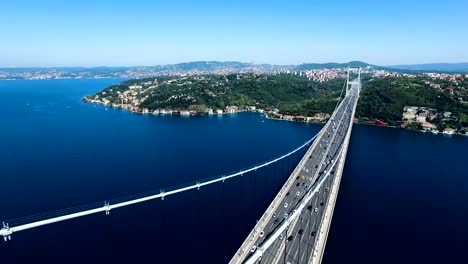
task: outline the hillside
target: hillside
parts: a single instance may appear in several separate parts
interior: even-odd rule
[[[96,94],[86,97],[85,101],[101,103],[138,112],[152,112],[161,110],[182,111],[205,114],[218,109],[225,110],[230,107],[238,109],[262,109],[277,115],[300,116],[313,116],[320,113],[331,113],[335,107],[344,83],[344,79],[336,78],[321,82],[311,80],[297,74],[269,74],[241,73],[224,75],[210,74],[183,76],[165,76],[127,81],[111,86]],[[409,120],[410,127],[419,128],[425,121],[429,122],[440,130],[446,127],[460,129],[468,126],[468,104],[463,102],[468,101],[468,80],[458,79],[454,82],[446,80],[435,80],[427,76],[417,75],[377,78],[369,74],[363,74],[363,87],[357,109],[356,118],[370,122],[380,120],[395,126],[402,125],[405,106],[423,107],[430,111],[431,118],[423,121]],[[446,111],[450,113],[448,118],[443,116]]]
[[[403,110],[405,106],[409,106],[426,107],[432,109],[440,113],[430,122],[441,128],[446,127],[452,127],[459,128],[467,126],[464,121],[464,117],[468,112],[468,104],[457,101],[451,93],[443,90],[446,88],[451,89],[449,83],[439,83],[441,88],[432,88],[424,77],[414,78],[398,77],[400,78],[389,78],[371,79],[364,82],[362,91],[356,114],[356,117],[361,118],[378,119],[387,122],[391,125],[400,125],[402,120]],[[441,113],[450,111],[452,120],[442,120]],[[467,91],[463,82],[459,89],[461,93],[466,97]]]
[[[242,108],[252,107],[264,109],[278,109],[281,113],[293,115],[313,115],[320,112],[331,113],[336,105],[336,101],[343,86],[343,79],[335,79],[323,83],[311,81],[298,75],[284,74],[259,74],[248,73],[244,74],[213,75],[177,76],[168,76],[148,79],[132,80],[108,87],[96,95],[86,97],[86,100],[92,101],[96,100],[109,104],[120,105],[124,104],[124,107],[136,107],[150,111],[161,109],[184,110],[193,110],[199,112],[205,112],[209,109],[223,109],[228,106],[236,106]]]

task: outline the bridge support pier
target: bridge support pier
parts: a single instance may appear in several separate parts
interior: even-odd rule
[[[1,230],[4,231],[3,237],[5,241],[11,241],[11,236],[13,232],[10,228],[8,224],[8,223],[3,222],[3,226]]]
[[[110,214],[110,203],[109,202],[105,202],[104,206],[105,210],[105,214],[108,215]]]

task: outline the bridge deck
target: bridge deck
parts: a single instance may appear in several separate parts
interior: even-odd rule
[[[342,164],[346,154],[342,154],[343,147],[347,147],[360,87],[360,81],[351,83],[351,88],[317,138],[314,142],[257,224],[229,263],[253,263],[259,260],[260,255],[262,263],[277,263],[281,262],[300,263],[311,263],[315,252],[322,251],[324,243],[320,244],[321,248],[316,247],[319,237],[323,239],[323,235],[319,236],[325,212],[329,207],[330,190],[337,174],[341,175],[342,166],[338,166],[339,172],[334,167],[335,163]],[[289,219],[304,202],[306,196],[312,196],[305,209],[300,211],[297,217],[293,220]],[[315,193],[315,188],[323,179],[323,183]],[[288,226],[284,231],[280,228],[284,225]],[[331,217],[329,211],[327,216]]]

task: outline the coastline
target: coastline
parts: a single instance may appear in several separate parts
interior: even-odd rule
[[[265,112],[264,110],[260,109],[253,110],[249,109],[239,109],[235,111],[229,112],[215,113],[199,112],[187,110],[169,110],[163,113],[146,112],[141,109],[137,108],[127,108],[110,105],[105,103],[101,101],[92,101],[84,97],[82,101],[86,103],[94,104],[100,104],[109,107],[119,109],[126,110],[133,113],[145,115],[166,116],[170,115],[174,115],[183,117],[198,116],[219,116],[230,115],[239,113],[243,112],[247,112],[258,113],[262,115],[267,119],[279,121],[296,122],[301,123],[320,124],[324,124],[329,119],[324,119],[318,122],[311,121],[304,118],[297,119],[293,118],[282,118],[274,117],[276,114],[272,112]],[[361,125],[374,126],[388,128],[401,129],[423,133],[429,133],[435,135],[441,134],[447,136],[457,135],[462,136],[468,136],[468,134],[458,133],[449,134],[439,131],[436,133],[429,131],[414,129],[403,128],[398,126],[384,125],[380,125],[375,123],[369,122],[355,121],[352,123]]]
[[[312,117],[281,115],[280,116],[286,118],[278,118],[273,116],[278,114],[275,112],[269,112],[262,109],[253,109],[237,108],[236,110],[208,113],[210,112],[199,112],[191,110],[169,109],[159,109],[152,111],[147,110],[136,107],[123,107],[120,105],[114,105],[97,100],[91,100],[85,97],[81,100],[85,103],[95,104],[99,104],[104,106],[128,111],[133,113],[145,115],[159,115],[163,116],[170,115],[174,115],[183,117],[196,116],[219,116],[235,114],[243,112],[247,112],[258,113],[262,115],[267,119],[283,121],[296,122],[302,123],[323,124],[329,119],[325,118],[318,122],[312,121],[313,120],[317,120]]]
[[[362,125],[379,127],[388,128],[398,129],[410,131],[423,133],[427,134],[440,135],[450,136],[454,135],[463,136],[468,136],[468,134],[459,133],[447,134],[449,133],[440,132],[440,131],[436,133],[429,131],[414,129],[403,128],[398,126],[392,126],[388,125],[388,126],[379,125],[371,123],[361,122],[353,122],[356,124]]]

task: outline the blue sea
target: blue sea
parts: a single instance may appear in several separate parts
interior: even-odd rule
[[[239,170],[277,157],[299,146],[318,132],[322,125],[316,125],[269,120],[258,114],[252,113],[207,117],[188,117],[142,115],[98,105],[83,103],[81,98],[123,80],[115,79],[96,79],[92,80],[76,80],[0,81],[0,221],[95,202],[171,187]],[[468,228],[468,170],[467,163],[468,137],[435,135],[396,129],[355,125],[323,263],[465,263]],[[111,211],[109,216],[98,214],[15,233],[9,242],[0,241],[0,259],[5,263],[93,263],[98,262],[135,263],[227,263],[275,195],[300,157],[299,153],[289,159],[245,176],[185,193]]]

